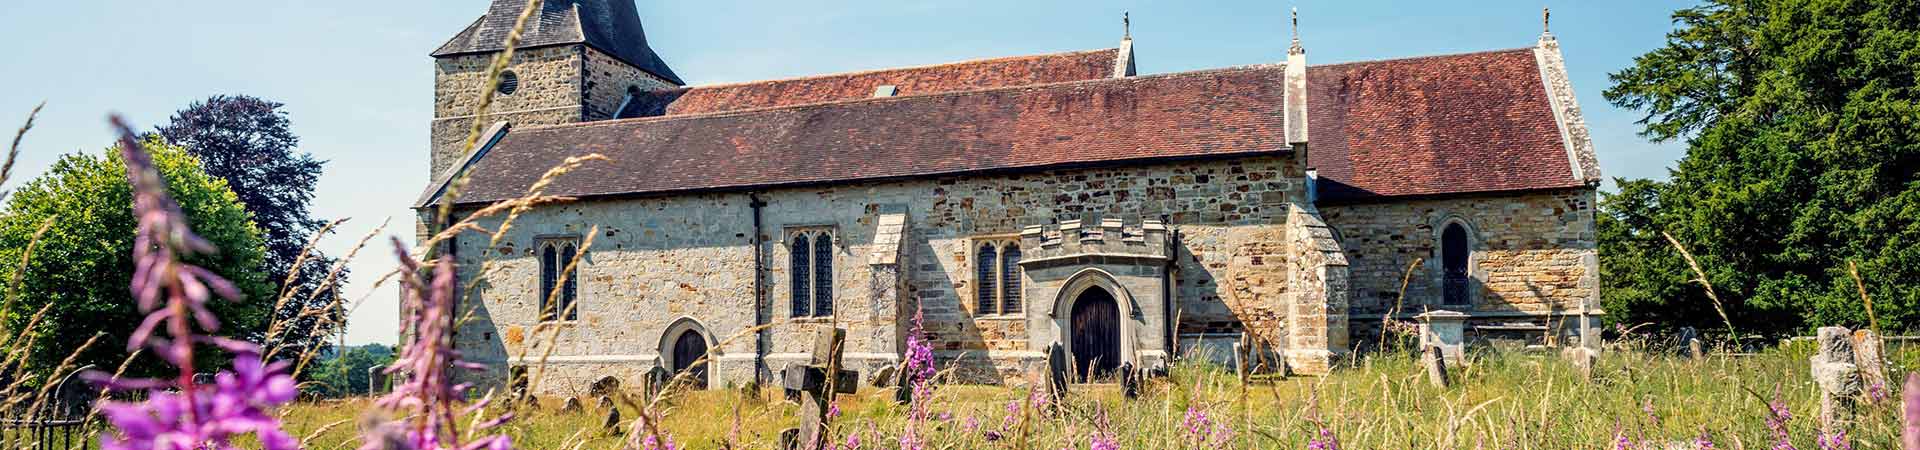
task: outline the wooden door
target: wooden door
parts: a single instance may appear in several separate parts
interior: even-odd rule
[[[680,334],[673,345],[672,352],[673,371],[676,375],[685,371],[692,371],[690,384],[699,389],[705,389],[707,385],[707,363],[700,359],[706,356],[707,346],[704,338],[694,331],[687,331]],[[695,365],[696,360],[701,362]]]
[[[1082,293],[1074,304],[1071,315],[1071,346],[1074,362],[1076,379],[1102,379],[1111,375],[1121,362],[1119,331],[1119,315],[1116,301],[1111,294],[1101,288],[1090,288]]]

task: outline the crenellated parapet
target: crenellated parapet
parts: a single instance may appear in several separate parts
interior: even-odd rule
[[[1038,225],[1026,227],[1021,234],[1021,245],[1023,252],[1022,266],[1042,266],[1088,259],[1165,261],[1172,259],[1171,244],[1167,227],[1159,220],[1145,220],[1130,224],[1120,219],[1108,218],[1096,222],[1076,220],[1064,221],[1054,225]]]

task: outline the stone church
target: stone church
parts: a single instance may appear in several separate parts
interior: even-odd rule
[[[1257,343],[1294,373],[1324,373],[1380,338],[1383,320],[1408,321],[1428,310],[1462,312],[1468,341],[1571,346],[1599,315],[1594,215],[1599,166],[1557,43],[1550,33],[1520,48],[1312,66],[1297,30],[1284,60],[1180,73],[1138,74],[1130,32],[1115,47],[729,84],[691,86],[650,47],[632,0],[547,0],[532,20],[499,83],[476,149],[464,151],[490,59],[499,53],[525,0],[495,0],[485,14],[434,51],[435,99],[429,184],[419,199],[422,234],[448,225],[427,220],[458,177],[470,177],[452,199],[457,217],[525,194],[549,169],[576,155],[604,154],[544,186],[544,193],[575,198],[527,210],[497,241],[469,232],[438,249],[455,257],[463,278],[456,344],[468,359],[489,366],[488,383],[536,369],[540,392],[570,393],[606,376],[637,384],[651,369],[691,370],[709,387],[745,384],[807,360],[812,329],[827,323],[847,330],[846,365],[866,378],[901,361],[908,331],[918,316],[941,364],[977,383],[1010,382],[1044,364],[1044,348],[1059,342],[1084,373],[1103,374],[1124,363],[1151,370],[1184,358],[1231,359],[1239,342]],[[502,225],[496,215],[478,222],[489,231]]]

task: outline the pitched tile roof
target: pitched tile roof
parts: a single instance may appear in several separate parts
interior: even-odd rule
[[[562,177],[546,191],[551,195],[590,196],[745,188],[1128,162],[1168,158],[1217,156],[1286,151],[1282,120],[1283,70],[1276,65],[952,93],[869,99],[739,112],[618,120],[513,130],[473,164],[461,203],[487,202],[518,197],[546,170],[568,156],[600,152],[613,161],[589,164]]]
[[[1119,48],[979,60],[934,65],[754,82],[672,89],[641,93],[620,117],[642,117],[712,113],[871,98],[878,87],[889,85],[896,87],[896,95],[903,96],[1100,79],[1112,76]]]
[[[648,45],[640,19],[631,0],[547,0],[542,3],[536,17],[530,18],[519,45],[524,48],[571,44],[587,44],[647,72],[677,84],[685,84]],[[436,57],[499,51],[528,0],[494,0],[487,13],[431,54]]]
[[[1584,182],[1575,178],[1532,47],[1518,49],[1309,67],[1309,163],[1320,175],[1320,199],[1337,202],[1384,197],[1556,188],[1582,186]]]
[[[885,98],[868,98],[782,107],[778,99],[767,108],[702,114],[666,112],[667,116],[513,130],[471,165],[472,178],[461,203],[488,202],[517,197],[548,168],[568,156],[600,152],[614,161],[591,164],[563,177],[548,189],[554,195],[591,196],[750,188],[1083,165],[1143,163],[1170,158],[1221,156],[1284,151],[1284,67],[1263,66]],[[1339,202],[1399,197],[1575,187],[1585,185],[1575,174],[1531,48],[1309,67],[1309,164],[1319,170],[1322,201]]]

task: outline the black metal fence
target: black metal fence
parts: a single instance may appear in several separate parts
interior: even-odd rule
[[[85,367],[63,378],[46,394],[46,398],[26,400],[34,404],[21,405],[6,419],[0,419],[0,448],[44,450],[55,449],[87,449],[87,424],[93,404],[100,393],[99,389],[74,375],[91,368]]]

